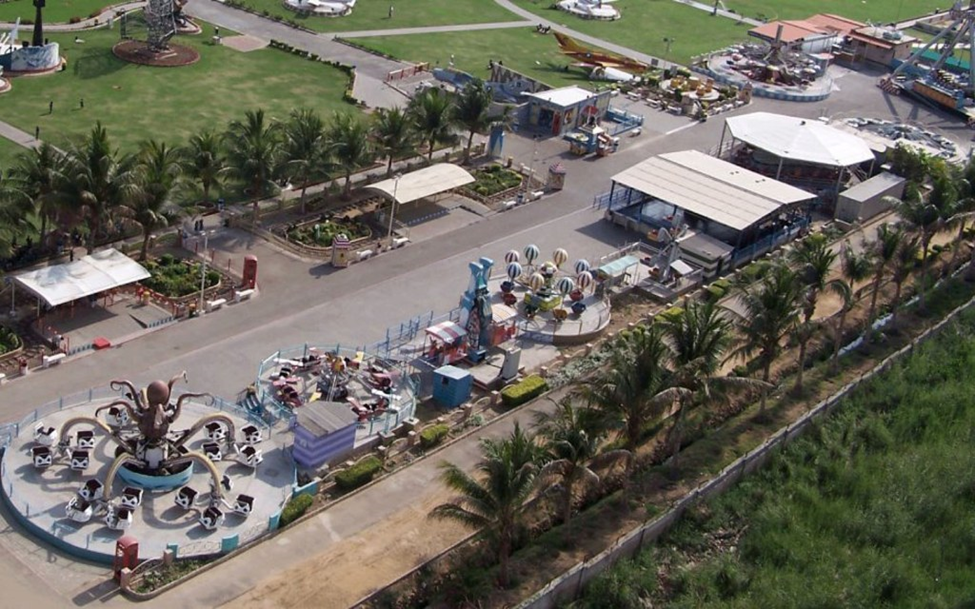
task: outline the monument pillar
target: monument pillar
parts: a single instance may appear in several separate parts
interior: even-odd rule
[[[36,47],[44,46],[42,11],[46,4],[46,0],[33,0],[33,4],[36,8],[32,39],[32,45]]]

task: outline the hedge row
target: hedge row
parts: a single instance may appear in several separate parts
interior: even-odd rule
[[[314,501],[314,496],[307,494],[301,494],[288,502],[282,511],[279,522],[280,526],[283,527],[300,518],[312,505]]]
[[[382,464],[378,457],[374,456],[370,456],[350,468],[336,474],[335,479],[336,484],[340,490],[347,491],[357,488],[371,481],[374,477],[382,468]]]
[[[519,382],[504,388],[501,392],[502,402],[505,406],[512,407],[522,404],[544,393],[548,388],[547,382],[538,375],[530,375]]]
[[[445,424],[436,424],[438,425],[429,426],[423,429],[419,434],[421,446],[425,451],[441,443],[447,436],[450,430],[449,426]]]

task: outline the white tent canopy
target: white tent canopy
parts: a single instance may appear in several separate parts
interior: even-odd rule
[[[53,307],[121,286],[146,279],[151,274],[138,263],[115,249],[107,249],[84,257],[73,262],[54,265],[11,276],[14,284],[26,290]]]
[[[736,230],[743,230],[787,206],[812,199],[815,195],[694,150],[663,154],[650,158],[612,177],[615,183],[645,194]]]
[[[474,182],[475,178],[468,172],[457,165],[446,163],[440,163],[409,173],[405,174],[398,178],[387,179],[366,187],[381,192],[391,199],[395,198],[398,204],[404,204],[447,191]]]
[[[834,167],[848,167],[874,159],[874,154],[866,143],[858,136],[829,126],[819,121],[763,112],[757,112],[726,119],[726,124],[733,138],[787,160],[805,162]]]

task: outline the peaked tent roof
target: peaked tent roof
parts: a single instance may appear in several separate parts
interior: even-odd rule
[[[447,191],[460,186],[474,182],[475,178],[468,172],[457,165],[446,163],[440,163],[422,169],[405,174],[398,178],[392,178],[378,182],[366,188],[379,191],[391,198],[395,198],[398,204],[404,204]]]
[[[73,262],[49,266],[11,276],[13,282],[43,300],[50,306],[55,306],[76,300],[114,288],[148,278],[151,274],[138,263],[115,249],[107,249],[84,257]]]
[[[834,167],[848,167],[873,159],[874,155],[867,144],[860,137],[829,126],[815,119],[806,119],[764,112],[756,112],[726,119],[726,124],[733,137],[755,147],[785,159]]]

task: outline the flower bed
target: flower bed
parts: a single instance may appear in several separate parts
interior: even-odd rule
[[[4,326],[0,326],[0,355],[4,355],[15,351],[21,347],[22,343],[20,338],[16,332]]]
[[[489,197],[504,191],[520,186],[522,183],[522,176],[518,173],[509,169],[506,169],[499,165],[491,165],[491,166],[474,171],[473,174],[476,179],[474,183],[466,187],[473,192],[484,197]]]
[[[343,232],[352,241],[372,236],[371,228],[360,221],[339,221],[331,220],[321,221],[317,220],[295,226],[287,231],[287,238],[292,241],[301,245],[313,247],[330,247],[335,236]]]
[[[142,282],[143,286],[170,298],[178,298],[190,295],[200,290],[201,263],[181,260],[170,254],[164,254],[158,259],[144,263],[145,268],[151,273],[151,277]],[[220,273],[211,269],[206,271],[206,288],[211,288],[220,284]]]

